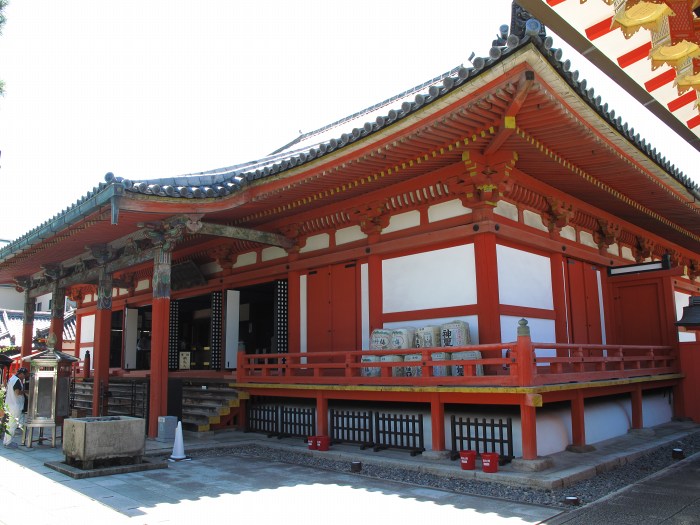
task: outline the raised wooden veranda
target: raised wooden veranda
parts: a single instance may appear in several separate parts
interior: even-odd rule
[[[431,403],[433,450],[445,450],[444,408],[446,404],[480,405],[515,405],[520,407],[523,459],[537,458],[536,409],[547,403],[569,401],[571,406],[573,447],[585,447],[584,403],[586,398],[623,394],[630,395],[632,410],[632,428],[643,428],[642,391],[663,388],[677,389],[682,378],[678,350],[669,346],[568,344],[532,342],[526,322],[521,321],[517,342],[476,345],[460,347],[389,350],[271,354],[239,354],[236,387],[252,395],[315,399],[317,404],[317,431],[324,436],[328,431],[327,411],[329,400],[385,401]],[[362,356],[383,355],[421,355],[417,361],[362,362]],[[464,375],[436,375],[435,370],[444,367],[459,367]],[[443,359],[445,351],[451,356],[468,351],[476,359]],[[409,376],[404,375],[408,366],[415,372]],[[370,375],[370,369],[379,370],[379,374]]]

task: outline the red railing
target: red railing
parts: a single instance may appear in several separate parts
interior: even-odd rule
[[[467,346],[463,347],[355,351],[272,354],[238,354],[237,382],[284,384],[431,386],[525,386],[616,379],[674,373],[680,372],[678,355],[671,347],[630,345],[583,345],[552,343],[532,343],[529,337],[519,337],[518,342]],[[362,360],[370,356],[413,356],[409,360],[393,361],[388,357],[381,361]],[[444,373],[447,367],[460,375]],[[461,352],[472,352],[467,357]]]

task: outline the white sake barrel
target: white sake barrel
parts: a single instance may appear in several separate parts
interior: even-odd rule
[[[477,351],[464,351],[462,352],[456,352],[452,353],[452,360],[463,360],[482,359],[481,352]],[[464,372],[463,365],[452,365],[452,376],[465,376]],[[484,374],[483,365],[479,364],[476,367],[476,376],[483,376]]]
[[[448,376],[451,375],[451,366],[433,366],[433,376],[438,377]],[[436,352],[432,354],[432,361],[443,361],[451,359],[451,354],[446,352]]]
[[[403,356],[399,355],[383,355],[380,359],[381,362],[404,362]],[[404,377],[405,373],[404,367],[393,366],[392,371],[392,376],[397,377]]]
[[[412,327],[408,327],[404,328],[396,328],[391,331],[391,339],[390,348],[395,349],[406,349],[413,348],[414,346],[415,335],[416,329]]]
[[[466,346],[471,344],[471,339],[470,335],[469,324],[463,321],[456,320],[452,322],[443,324],[440,327],[440,334],[441,346],[445,347]]]
[[[381,369],[378,367],[361,367],[361,377],[379,377],[381,374]],[[373,355],[362,355],[361,360],[362,363],[375,363],[380,361],[379,356]]]
[[[406,377],[419,377],[422,375],[421,366],[407,366],[403,368]],[[413,362],[420,362],[422,358],[422,354],[409,354],[404,356],[404,363]]]
[[[415,336],[415,348],[425,348],[440,347],[440,328],[437,326],[427,326],[416,329]]]
[[[376,329],[372,331],[370,341],[370,350],[386,350],[390,348],[391,342],[391,330],[381,329]]]

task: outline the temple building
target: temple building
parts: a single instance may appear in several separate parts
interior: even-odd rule
[[[588,450],[599,441],[681,417],[700,422],[700,347],[693,329],[675,324],[700,290],[700,187],[625,123],[561,54],[541,23],[514,3],[510,27],[503,25],[490,53],[327,126],[302,135],[262,159],[205,172],[155,180],[130,180],[108,173],[104,182],[64,211],[0,250],[0,284],[15,284],[25,293],[23,355],[30,354],[33,298],[51,292],[54,305],[63,305],[66,296],[77,302],[75,354],[91,361],[77,381],[91,414],[109,414],[125,382],[142,385],[149,436],[156,436],[159,416],[177,415],[189,429],[204,431],[229,425],[269,434],[321,436],[336,441],[439,453],[473,447],[469,435],[481,436],[506,457],[530,462],[565,449]],[[62,334],[64,312],[52,311],[51,331]],[[228,392],[227,412],[206,408]]]

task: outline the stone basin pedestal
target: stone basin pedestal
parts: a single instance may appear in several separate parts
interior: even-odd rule
[[[62,441],[66,464],[83,469],[92,469],[96,467],[137,464],[142,462],[145,449],[145,419],[123,416],[104,416],[100,417],[72,418],[64,420]]]

